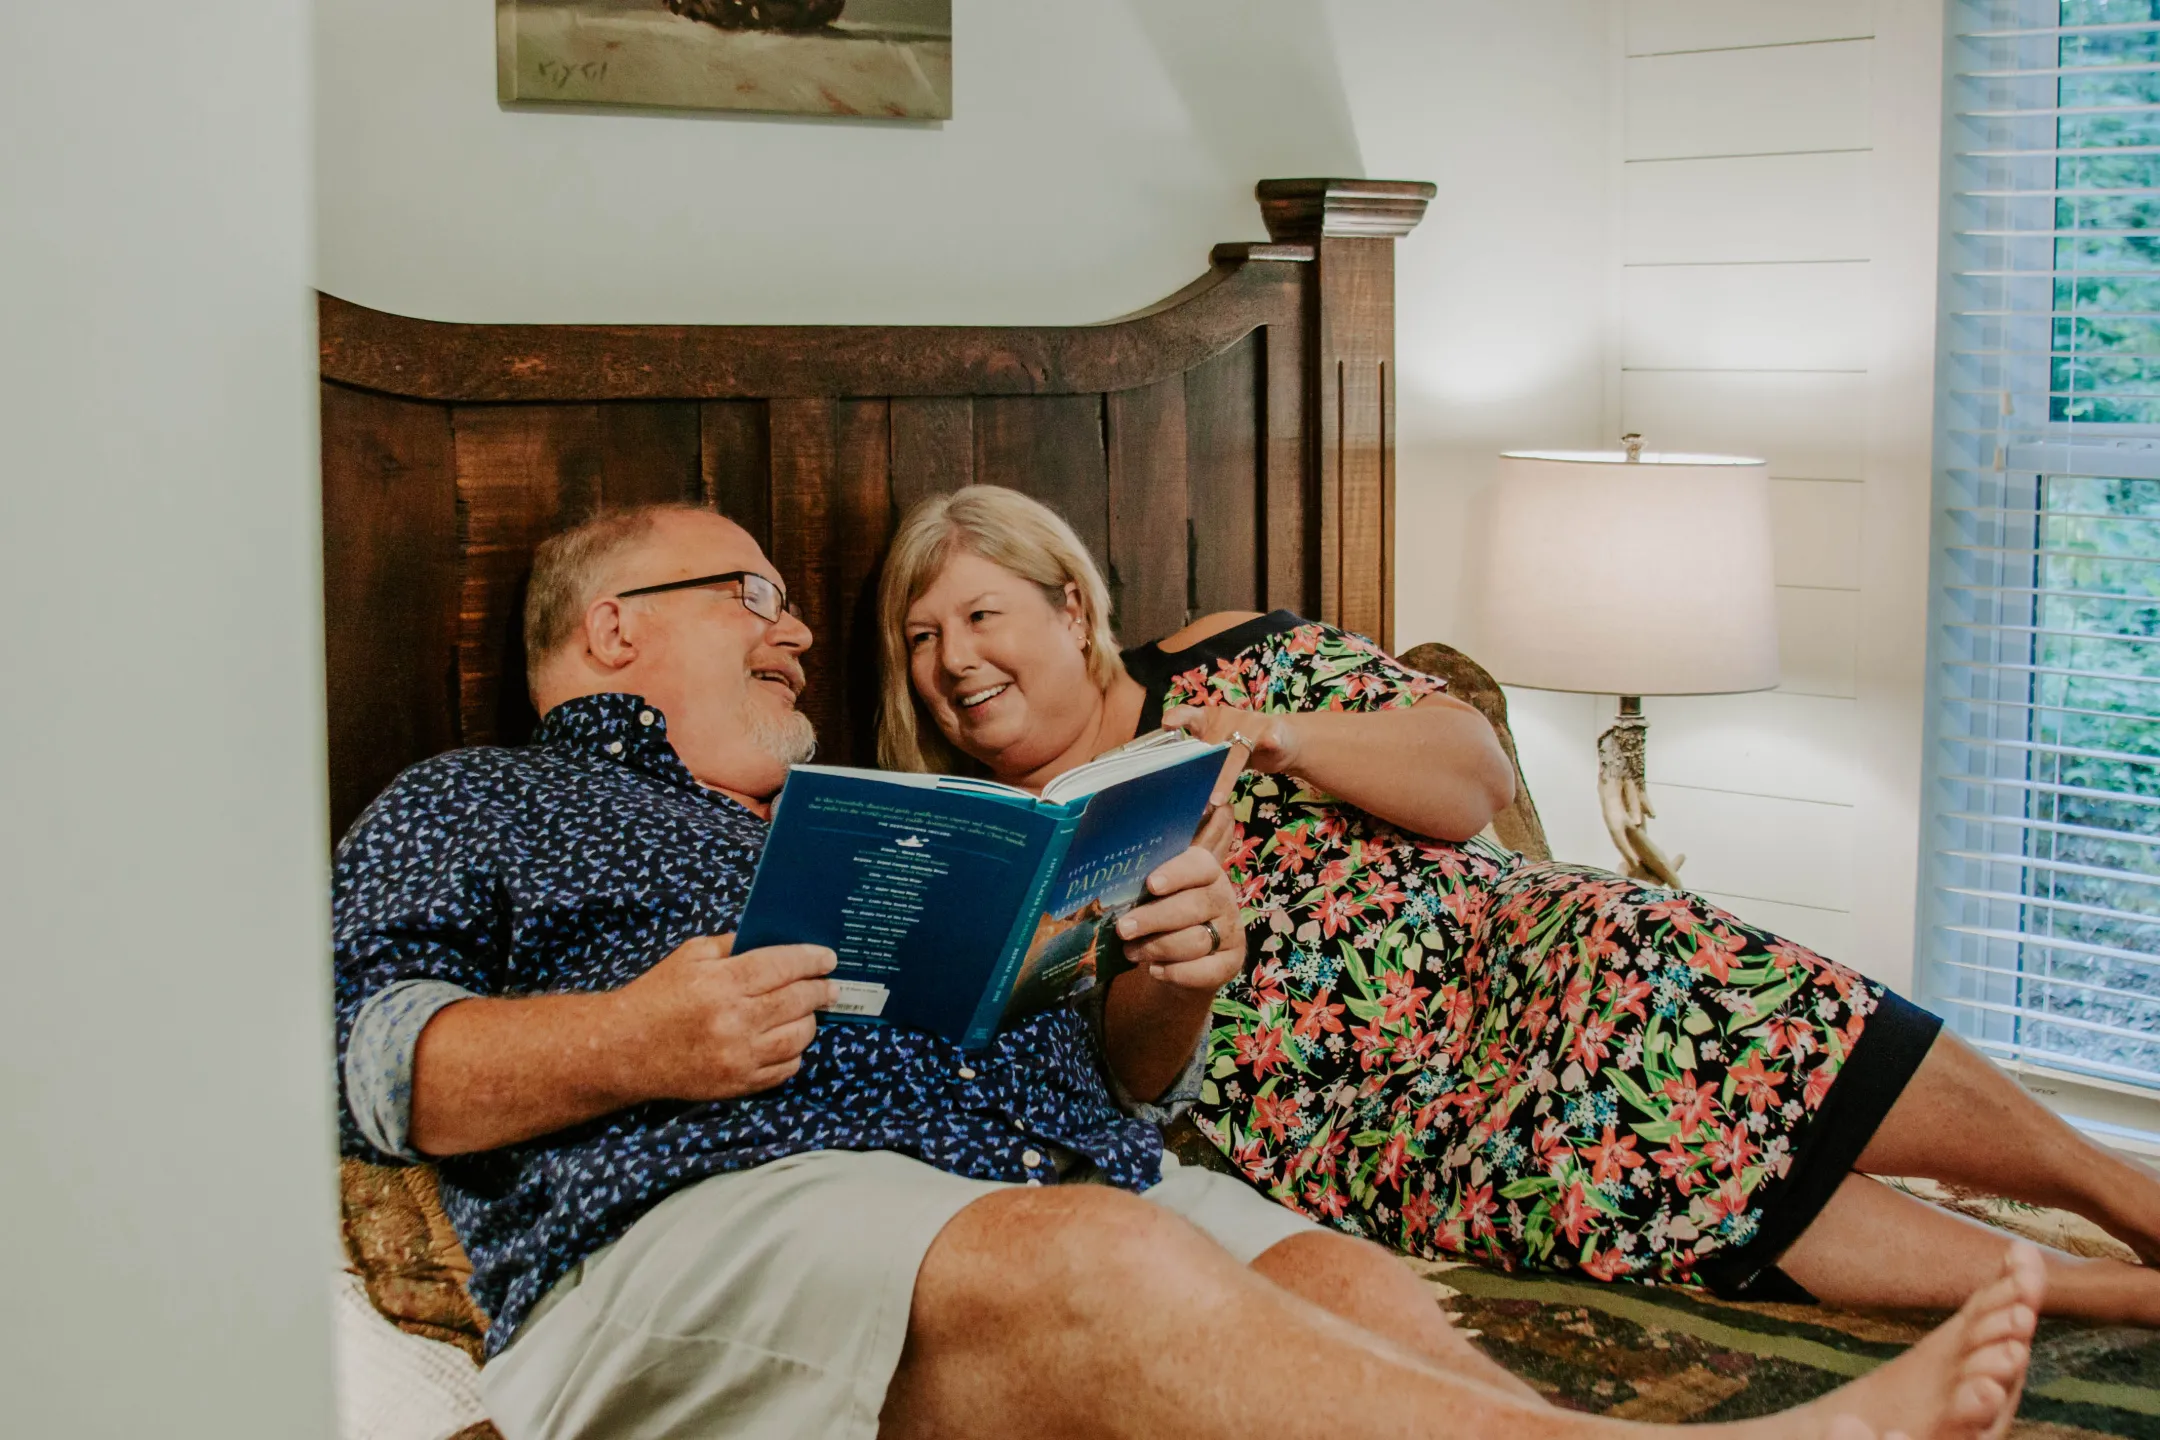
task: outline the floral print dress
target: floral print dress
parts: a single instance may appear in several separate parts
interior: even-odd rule
[[[1228,868],[1241,897],[1254,959],[1217,999],[1196,1123],[1252,1183],[1312,1218],[1411,1254],[1710,1285],[1730,1293],[1760,1293],[1778,1255],[1829,1198],[1932,1040],[1937,1022],[1857,974],[1690,896],[1587,867],[1526,861],[1483,839],[1457,845],[1404,832],[1286,775],[1245,774],[1235,789],[1236,837]],[[1219,705],[1266,711],[1372,711],[1411,705],[1444,689],[1356,636],[1279,611],[1175,653],[1142,646],[1125,659],[1150,696],[1143,730],[1174,705]]]

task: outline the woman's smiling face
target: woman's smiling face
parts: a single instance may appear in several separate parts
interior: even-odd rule
[[[913,688],[946,740],[1003,779],[1019,781],[1064,755],[1099,721],[1102,694],[1087,669],[1087,623],[1075,586],[1067,585],[1061,601],[1054,603],[1041,586],[972,552],[956,549],[933,582],[906,612],[903,636]]]

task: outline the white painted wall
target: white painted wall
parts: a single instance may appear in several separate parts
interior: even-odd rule
[[[1610,118],[1618,83],[1609,36],[1611,0],[1335,0],[1330,9],[1362,152],[1371,175],[1433,180],[1440,188],[1423,224],[1397,245],[1398,643],[1446,640],[1476,652],[1467,619],[1480,574],[1474,541],[1499,452],[1528,446],[1594,446],[1603,432],[1608,389],[1612,160]],[[1540,813],[1568,857],[1611,864],[1596,808],[1594,751],[1583,744],[1581,698],[1520,691],[1510,697],[1513,725]]]
[[[328,1069],[318,530],[310,305],[307,0],[195,0],[188,4],[0,6],[0,50],[10,62],[0,118],[0,611],[0,981],[0,1270],[0,1432],[21,1437],[301,1437],[331,1432],[327,1289],[336,1264]]]
[[[1268,175],[1363,174],[1321,0],[955,0],[955,118],[931,122],[502,107],[495,100],[493,7],[482,0],[318,0],[320,276],[324,289],[361,303],[431,318],[477,321],[816,323],[1074,323],[1100,320],[1155,301],[1201,273],[1213,242],[1265,236],[1251,192]]]

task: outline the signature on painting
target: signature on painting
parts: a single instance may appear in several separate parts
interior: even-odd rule
[[[595,60],[578,63],[567,63],[559,60],[543,59],[535,66],[541,78],[559,90],[567,88],[573,80],[580,80],[588,84],[595,84],[606,76],[608,65],[606,60]]]

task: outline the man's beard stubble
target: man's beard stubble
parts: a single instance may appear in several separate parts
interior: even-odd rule
[[[766,711],[751,697],[746,696],[742,708],[742,721],[751,741],[757,748],[784,766],[808,763],[816,755],[817,741],[814,726],[809,717],[796,710],[789,710],[784,717],[777,717]]]

